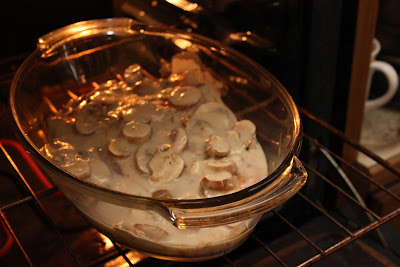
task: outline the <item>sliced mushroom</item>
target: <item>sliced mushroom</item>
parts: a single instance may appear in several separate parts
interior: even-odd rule
[[[184,166],[184,162],[182,158],[178,155],[174,153],[170,153],[169,151],[156,151],[151,159],[148,164],[151,174],[148,179],[155,184],[165,184],[171,182],[180,176],[183,170]]]
[[[148,163],[155,151],[145,144],[144,144],[136,151],[135,156],[136,164],[139,170],[144,173],[149,174],[150,172],[149,168],[148,167]]]
[[[120,138],[115,138],[111,140],[108,145],[108,151],[115,156],[120,157],[126,157],[130,155],[131,153],[124,139]]]
[[[176,128],[172,130],[171,135],[171,136],[173,139],[174,140],[171,146],[171,151],[178,153],[182,152],[185,148],[187,144],[188,140],[188,137],[186,132],[185,129],[181,128]]]
[[[108,166],[111,171],[117,174],[122,175],[123,175],[123,169],[119,163],[117,158],[115,157],[110,153],[109,152],[106,146],[105,146],[97,149],[96,153],[98,157],[98,159]]]
[[[42,150],[46,155],[49,158],[55,162],[61,164],[61,165],[65,164],[69,164],[70,162],[74,162],[77,153],[72,145],[66,142],[62,142],[62,141],[57,140],[52,142],[45,144]]]
[[[237,132],[238,138],[242,145],[246,150],[254,149],[257,145],[257,141],[255,136],[256,134],[256,127],[253,122],[252,122],[248,120],[242,120],[238,122],[237,122],[234,127],[232,132]]]
[[[236,174],[238,170],[236,164],[233,160],[229,159],[223,159],[219,160],[210,160],[207,162],[208,166],[217,171],[226,171],[232,174]]]
[[[109,105],[115,103],[117,99],[117,97],[113,91],[111,90],[105,89],[107,90],[97,90],[96,93],[91,96],[90,97],[90,98],[92,102],[90,103],[96,103]]]
[[[170,150],[169,149],[171,148],[171,145],[169,144],[162,144],[158,146],[157,146],[155,150],[155,151],[160,152],[164,152],[168,150],[170,151],[168,151],[168,153],[172,153],[172,150]]]
[[[144,144],[137,150],[135,156],[136,164],[139,170],[144,173],[148,174],[151,172],[148,166],[148,164],[155,152],[162,152],[166,151],[171,148],[171,144],[164,144],[160,145],[155,148],[148,145],[149,144]]]
[[[147,102],[148,103],[144,103],[136,104],[127,108],[122,111],[122,116],[125,122],[135,121],[145,123],[149,123],[152,119],[153,116],[156,112],[156,107],[153,103]]]
[[[167,88],[160,90],[157,94],[157,99],[162,100],[168,100],[168,98],[173,90],[174,90],[174,87],[167,87]]]
[[[190,136],[194,135],[198,135],[205,139],[207,138],[214,133],[214,129],[212,127],[207,121],[201,120],[197,120],[195,121],[191,121],[190,126],[185,126],[187,127],[186,130],[189,134]]]
[[[249,120],[242,120],[238,122],[237,122],[234,127],[233,129],[239,133],[240,138],[245,138],[252,137],[255,135],[256,131],[256,127],[253,122],[252,122]]]
[[[69,172],[73,175],[79,178],[84,179],[89,177],[91,173],[90,167],[88,162],[86,161],[77,161],[77,162],[67,165],[63,166],[64,169]]]
[[[133,64],[126,68],[124,72],[123,77],[127,83],[131,86],[132,86],[137,82],[141,80],[143,76],[143,71],[142,67],[138,64]]]
[[[160,81],[155,81],[145,78],[145,79],[141,81],[136,83],[133,89],[134,93],[140,96],[149,96],[153,95],[157,93],[161,90],[161,86]]]
[[[99,160],[91,160],[89,163],[90,168],[91,172],[90,176],[90,180],[94,183],[101,185],[107,186],[111,184],[112,180],[112,174],[110,170],[107,165],[103,162]]]
[[[138,235],[145,238],[156,241],[164,241],[168,238],[169,234],[164,230],[158,227],[146,224],[134,224],[133,227],[133,231]]]
[[[190,86],[181,86],[177,87],[172,91],[168,97],[169,102],[174,106],[180,108],[184,108],[192,106],[199,102],[201,98],[201,93],[196,87]]]
[[[237,142],[239,139],[239,134],[238,132],[233,130],[229,130],[228,132],[227,130],[227,139],[232,141],[233,142]]]
[[[188,122],[188,127],[190,127],[200,120],[205,121],[212,127],[216,129],[220,129],[229,130],[233,127],[237,120],[235,116],[223,103],[215,102],[207,102],[199,106],[191,117]]]
[[[136,144],[145,142],[146,141],[151,137],[152,129],[150,125],[143,123],[135,121],[134,121],[127,123],[123,126],[122,131],[123,135],[131,142]]]
[[[152,197],[156,199],[171,199],[173,198],[171,193],[170,192],[170,191],[163,189],[162,190],[158,190],[154,192],[153,191]]]
[[[204,155],[204,151],[205,152],[207,147],[207,143],[205,141],[208,137],[214,133],[214,131],[212,127],[208,122],[200,120],[199,120],[189,126],[191,127],[186,128],[187,134],[191,137],[189,138],[187,147],[193,154],[200,155]]]
[[[206,189],[211,189],[219,191],[227,191],[233,189],[235,186],[235,181],[233,175],[229,172],[225,171],[221,171],[216,173],[208,174],[204,177],[202,179],[200,183],[201,186]]]
[[[230,153],[230,145],[228,141],[222,137],[217,135],[212,135],[206,140],[208,144],[207,151],[206,151],[208,155],[213,156],[221,157],[226,156]]]
[[[167,240],[169,236],[168,232],[167,232],[162,229],[158,227],[146,224],[134,224],[131,226],[127,226],[125,222],[121,222],[114,226],[114,229],[118,230],[124,233],[130,234],[131,235],[135,235],[139,237],[149,239],[155,241],[163,241]]]
[[[100,103],[89,103],[82,108],[76,118],[75,125],[76,128],[78,132],[84,135],[89,135],[93,133],[97,130],[99,126],[99,122],[103,113],[103,109]]]

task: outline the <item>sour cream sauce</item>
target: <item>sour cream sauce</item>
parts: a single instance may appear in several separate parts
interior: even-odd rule
[[[221,94],[226,90],[225,86],[202,67],[198,59],[190,55],[179,55],[172,58],[171,63],[163,67],[172,70],[167,79],[157,79],[151,76],[137,64],[129,66],[120,80],[111,80],[95,88],[89,93],[78,98],[73,98],[53,117],[48,119],[48,136],[50,141],[42,149],[46,156],[62,167],[66,171],[84,180],[119,191],[137,195],[161,198],[193,199],[216,196],[231,193],[247,187],[265,178],[268,174],[266,157],[256,138],[256,126],[249,120],[238,121],[233,113],[221,100]]]

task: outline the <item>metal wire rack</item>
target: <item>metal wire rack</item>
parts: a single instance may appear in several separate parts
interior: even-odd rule
[[[341,132],[299,107],[300,112],[305,123],[303,142],[303,151],[300,157],[310,176],[306,186],[293,198],[284,205],[264,215],[248,240],[240,247],[227,255],[209,262],[193,263],[181,263],[158,260],[128,249],[113,242],[86,223],[74,208],[56,188],[37,179],[41,175],[39,170],[32,169],[32,164],[18,148],[18,144],[11,141],[0,143],[1,152],[0,159],[0,176],[2,187],[0,199],[0,215],[4,230],[0,230],[0,265],[6,264],[36,266],[153,266],[157,264],[161,266],[204,266],[210,264],[221,266],[307,266],[313,264],[337,264],[348,266],[355,262],[372,266],[387,266],[399,264],[398,245],[394,240],[400,235],[400,229],[388,222],[400,215],[400,197],[363,172],[357,165],[351,164],[342,158],[335,148],[346,144],[369,156],[399,179],[400,172],[384,160],[375,155],[364,147],[350,140]],[[353,177],[357,177],[364,183],[372,185],[379,191],[391,198],[393,203],[391,210],[383,213],[374,209],[374,204],[364,200],[358,193],[357,187],[352,184]],[[334,139],[334,145],[325,144],[308,132],[307,125],[311,125],[319,132]],[[8,77],[3,84],[9,84]]]

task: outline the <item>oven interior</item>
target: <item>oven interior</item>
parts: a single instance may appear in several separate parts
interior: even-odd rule
[[[337,66],[347,66],[350,59],[333,55],[321,59],[317,56],[333,49],[338,53],[351,54],[352,41],[346,38],[355,34],[353,29],[343,30],[342,23],[356,23],[351,18],[358,1],[329,1],[329,6],[303,5],[299,10],[297,1],[255,1],[243,10],[243,1],[233,1],[228,10],[223,4],[218,5],[209,1],[199,1],[203,10],[182,11],[190,1],[178,1],[173,5],[168,1],[153,1],[149,4],[132,1],[113,1],[115,16],[129,16],[147,23],[157,18],[156,22],[193,30],[226,43],[257,61],[282,80],[297,103],[304,126],[303,144],[300,159],[306,168],[309,175],[307,183],[299,193],[282,206],[264,215],[248,240],[237,249],[225,256],[207,262],[185,263],[159,260],[128,249],[114,242],[100,233],[84,220],[76,210],[56,188],[43,184],[41,172],[16,140],[10,126],[10,116],[8,108],[8,93],[13,74],[28,54],[22,53],[10,55],[0,60],[0,129],[0,176],[1,182],[0,193],[0,266],[139,266],[205,266],[211,264],[219,266],[306,266],[310,265],[331,266],[392,266],[400,264],[400,198],[397,184],[400,173],[393,165],[343,134],[344,111],[333,112],[338,100],[345,101],[345,92],[336,89],[349,80],[347,68]],[[328,27],[342,29],[338,35],[326,37],[337,44],[333,47],[327,46],[314,53],[296,53],[307,47],[316,47],[321,44],[310,36],[299,36],[300,31],[311,27],[316,35],[320,29],[314,24],[323,17],[314,13],[317,8],[342,15],[340,21],[333,21]],[[346,144],[375,161],[383,171],[392,178],[391,182],[382,184],[366,173],[362,166],[342,158],[341,149]],[[336,75],[331,77],[329,66],[318,78],[310,79],[312,72],[314,76],[320,59],[327,63],[335,61]],[[323,79],[334,82],[333,89],[326,88],[325,97],[319,99],[321,92],[315,92]],[[252,28],[252,34],[246,33],[249,25],[265,25],[249,23],[263,20],[266,13],[270,19],[264,22],[267,28]],[[246,95],[243,99],[247,106],[257,106],[258,100]],[[228,24],[239,10],[243,16],[232,24]],[[314,21],[309,21],[305,15],[313,15]],[[365,195],[365,187],[369,188],[369,194]],[[300,68],[304,62],[308,62],[306,67]],[[253,12],[260,9],[263,14]],[[213,12],[206,12],[212,6]]]

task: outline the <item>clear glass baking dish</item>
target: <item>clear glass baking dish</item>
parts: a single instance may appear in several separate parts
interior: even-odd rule
[[[302,135],[301,120],[293,100],[276,78],[250,59],[216,41],[190,33],[158,26],[140,24],[126,17],[80,22],[58,29],[39,38],[37,48],[25,61],[18,70],[11,85],[10,103],[17,133],[28,151],[52,180],[94,226],[114,241],[157,258],[182,261],[193,261],[206,260],[226,254],[242,244],[254,228],[261,215],[282,204],[299,191],[306,181],[307,173],[297,157],[301,147]],[[93,83],[100,84],[119,75],[133,62],[142,65],[152,76],[159,77],[162,62],[167,61],[174,55],[189,48],[195,48],[206,67],[228,85],[229,89],[222,101],[239,117],[253,121],[257,127],[257,137],[268,160],[269,175],[258,183],[238,192],[218,197],[199,199],[170,199],[160,200],[114,191],[80,179],[64,171],[46,158],[39,149],[46,143],[46,119],[53,111],[62,107],[73,95],[79,96],[93,89]],[[116,227],[120,221],[128,221],[136,226],[135,230]],[[143,214],[141,221],[137,221],[137,214]],[[165,231],[169,237],[165,240]]]

